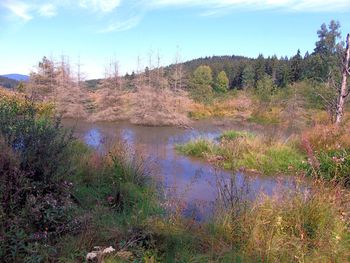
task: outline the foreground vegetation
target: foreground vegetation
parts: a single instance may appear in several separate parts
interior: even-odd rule
[[[262,196],[256,200],[247,199],[243,186],[237,186],[232,182],[227,188],[227,182],[218,180],[218,187],[221,194],[212,217],[207,222],[197,222],[192,219],[183,217],[183,201],[170,198],[165,200],[150,176],[152,172],[147,169],[138,154],[130,152],[125,145],[116,144],[106,156],[95,152],[73,138],[71,132],[64,129],[53,115],[51,105],[34,103],[23,97],[14,96],[10,93],[2,93],[0,97],[0,181],[1,192],[0,221],[0,257],[2,262],[85,262],[86,256],[97,255],[92,261],[99,262],[345,262],[350,260],[350,249],[348,192],[338,185],[333,185],[319,181],[311,184],[309,191],[301,184],[283,194],[277,193],[272,196]],[[256,165],[256,169],[267,169],[266,173],[298,171],[305,156],[309,156],[308,166],[310,173],[340,179],[347,174],[347,155],[337,146],[340,141],[342,146],[349,145],[346,131],[328,126],[329,130],[319,128],[304,134],[306,150],[303,155],[299,144],[292,141],[284,142],[270,140],[248,132],[229,131],[221,135],[219,143],[202,141],[195,143],[193,147],[184,146],[181,150],[202,157],[204,152],[219,154],[232,159],[218,161],[237,167],[236,158],[243,154],[240,163]]]

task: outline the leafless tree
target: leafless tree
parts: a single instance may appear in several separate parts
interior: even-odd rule
[[[176,54],[175,56],[174,71],[172,75],[173,85],[172,84],[174,91],[176,91],[182,88],[183,84],[183,67],[181,58],[181,54],[178,46],[177,48]]]
[[[151,86],[152,81],[153,77],[152,79],[153,72],[152,74],[153,70],[153,55],[154,51],[151,49],[148,54],[148,65],[149,63],[148,68],[148,86]]]
[[[135,86],[139,86],[143,85],[143,81],[144,81],[143,75],[141,69],[142,66],[141,65],[142,63],[141,58],[138,54],[137,59],[137,67],[136,76],[137,76],[136,80],[136,84],[138,84]]]
[[[160,63],[161,59],[160,54],[158,49],[157,52],[157,85],[161,84],[160,83],[160,69],[161,71],[160,67]]]
[[[80,59],[80,55],[78,58],[78,61],[76,65],[77,69],[76,75],[77,79],[77,85],[80,89],[81,88],[81,84],[82,82],[85,78],[85,77],[82,72],[81,69],[81,68],[83,65],[82,66]]]

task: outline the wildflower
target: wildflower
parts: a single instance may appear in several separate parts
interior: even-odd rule
[[[113,252],[116,250],[111,246],[107,248],[105,248],[102,252],[102,254],[108,254]]]
[[[110,196],[109,197],[108,195],[107,200],[109,203],[113,203],[114,199],[114,197]]]
[[[97,257],[97,253],[95,252],[91,252],[87,254],[86,259],[87,261],[92,260],[93,260]]]

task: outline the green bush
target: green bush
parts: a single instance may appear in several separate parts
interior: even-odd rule
[[[31,173],[34,181],[42,182],[47,184],[63,175],[67,175],[71,167],[68,156],[69,145],[73,140],[72,131],[64,130],[61,125],[60,119],[52,119],[39,116],[39,111],[35,105],[29,101],[25,101],[22,105],[15,101],[0,101],[0,134],[8,145],[13,149],[18,156],[20,161],[20,166],[22,170]]]
[[[73,205],[69,192],[70,184],[65,180],[72,171],[69,155],[69,147],[73,139],[70,133],[62,129],[59,120],[55,120],[39,115],[39,110],[36,105],[29,101],[8,100],[1,98],[0,103],[0,199],[2,200],[0,208],[1,222],[0,232],[4,239],[0,238],[1,244],[2,262],[36,262],[47,261],[41,251],[43,246],[47,247],[46,251],[51,251],[53,245],[59,236],[67,232],[74,233],[79,223],[72,219],[69,212]]]

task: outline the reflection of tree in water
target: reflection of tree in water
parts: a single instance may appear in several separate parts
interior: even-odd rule
[[[208,202],[201,200],[193,199],[190,201],[185,201],[187,200],[186,196],[191,192],[194,186],[200,179],[204,173],[202,168],[195,170],[195,175],[191,177],[191,179],[189,183],[185,185],[185,187],[180,189],[177,185],[173,185],[170,187],[164,187],[164,197],[163,206],[168,212],[173,214],[173,216],[184,216],[188,218],[192,218],[193,220],[198,221],[202,220],[204,212],[207,206]]]
[[[236,216],[242,213],[247,209],[251,202],[250,194],[251,190],[249,178],[245,176],[238,176],[235,174],[229,177],[216,169],[214,174],[215,178],[215,185],[216,195],[217,195],[214,207],[216,211],[220,211],[224,210],[227,211],[231,211],[232,215]]]

